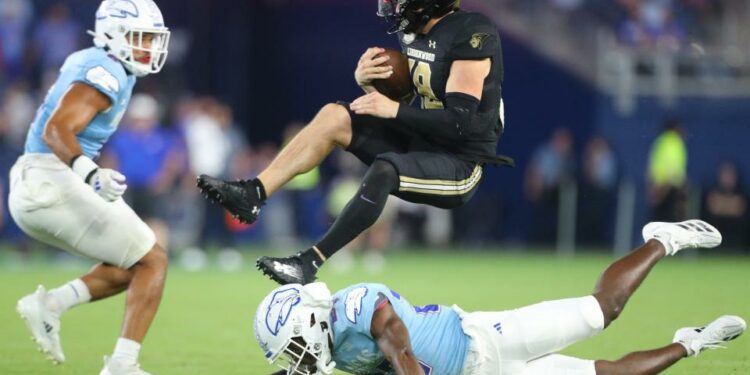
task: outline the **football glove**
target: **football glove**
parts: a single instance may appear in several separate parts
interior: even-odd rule
[[[84,155],[80,155],[74,159],[71,166],[74,172],[82,178],[86,183],[92,187],[97,194],[107,201],[111,202],[116,200],[122,196],[127,188],[126,182],[126,177],[117,171],[106,168],[101,168],[93,161]]]

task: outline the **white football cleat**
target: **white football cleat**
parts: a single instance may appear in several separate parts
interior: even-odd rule
[[[140,369],[140,365],[137,363],[125,363],[114,358],[106,356],[104,358],[104,368],[101,370],[100,375],[152,375],[147,372]]]
[[[651,222],[644,226],[642,232],[643,238],[645,242],[651,239],[655,239],[662,243],[666,249],[667,255],[674,255],[679,251],[686,248],[712,248],[721,244],[722,240],[721,233],[713,226],[701,220],[689,220],[675,223],[659,222]]]
[[[56,364],[61,364],[66,360],[60,342],[59,331],[60,333],[60,317],[59,313],[51,311],[48,307],[46,301],[47,293],[44,287],[39,285],[35,293],[25,296],[18,301],[16,309],[28,328],[31,332],[33,341],[38,345],[40,351]]]
[[[696,356],[703,350],[707,349],[726,348],[720,344],[736,339],[748,328],[746,322],[741,318],[737,316],[726,315],[720,317],[704,327],[691,327],[679,329],[675,334],[673,342],[682,344],[686,349],[689,356]]]

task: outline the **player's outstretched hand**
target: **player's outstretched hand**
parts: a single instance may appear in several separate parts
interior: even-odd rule
[[[377,117],[389,119],[390,118],[395,118],[398,112],[399,106],[399,102],[394,101],[382,94],[376,91],[374,91],[358,98],[350,104],[350,109],[357,114],[364,115],[371,115]]]
[[[126,177],[117,171],[115,170],[104,168],[99,168],[94,173],[89,180],[89,185],[91,185],[95,192],[107,201],[114,201],[121,197],[127,189],[127,185],[125,183]]]
[[[361,87],[371,87],[373,79],[384,79],[390,77],[393,73],[392,67],[388,65],[380,66],[382,64],[386,62],[389,58],[387,55],[376,57],[379,54],[385,51],[383,48],[377,47],[367,48],[359,60],[354,74],[357,84]]]

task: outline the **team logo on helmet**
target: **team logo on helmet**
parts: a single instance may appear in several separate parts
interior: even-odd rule
[[[299,293],[301,292],[296,288],[282,289],[274,293],[268,306],[265,319],[266,327],[273,336],[278,334],[280,330],[286,323],[290,317],[293,307],[300,303],[301,299]]]
[[[121,18],[134,17],[138,17],[139,13],[138,9],[136,5],[133,1],[129,0],[112,0],[107,3],[105,10],[107,14],[98,14],[96,19],[104,19],[108,17]]]

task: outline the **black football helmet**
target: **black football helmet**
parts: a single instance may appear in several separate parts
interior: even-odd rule
[[[384,18],[392,24],[387,33],[391,34],[399,32],[412,33],[416,31],[434,17],[440,17],[450,12],[459,8],[460,0],[378,0],[378,10],[377,15]]]

